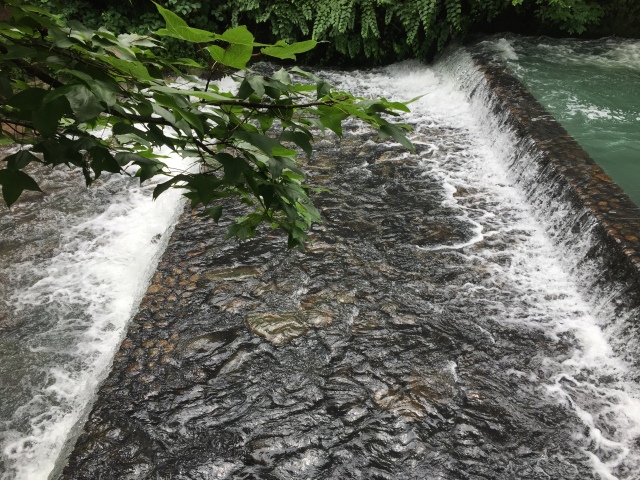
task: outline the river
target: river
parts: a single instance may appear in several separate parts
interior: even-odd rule
[[[341,143],[330,137],[318,139],[316,156],[306,164],[311,180],[333,191],[316,198],[325,222],[314,229],[309,253],[286,251],[282,238],[267,235],[243,244],[225,243],[223,230],[193,222],[180,225],[153,282],[163,301],[148,296],[133,324],[89,423],[89,433],[64,478],[606,478],[634,479],[640,468],[640,393],[637,368],[620,350],[626,340],[608,329],[610,311],[583,289],[579,255],[588,245],[558,243],[549,232],[552,212],[535,209],[510,167],[517,146],[511,132],[495,128],[490,108],[468,98],[470,86],[460,81],[476,75],[470,55],[459,49],[432,67],[410,62],[371,71],[323,73],[333,82],[361,95],[405,100],[421,95],[404,120],[414,126],[415,156],[393,144],[377,142],[355,122],[350,124]],[[113,178],[97,189],[34,199],[3,215],[3,249],[5,272],[2,350],[2,428],[2,479],[43,479],[62,470],[58,457],[68,452],[125,331],[180,206],[176,198],[163,205],[149,201],[149,191]],[[48,200],[57,209],[50,213],[40,206]],[[23,251],[9,241],[30,246]]]
[[[640,43],[636,40],[630,40],[613,38],[589,41],[570,39],[559,39],[511,36],[507,35],[483,42],[482,47],[508,65],[510,69],[536,97],[563,125],[569,132],[622,188],[636,204],[640,204],[640,114]]]

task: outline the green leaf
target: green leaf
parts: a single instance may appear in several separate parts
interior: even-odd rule
[[[140,166],[140,167],[134,176],[139,177],[141,185],[145,181],[153,177],[161,171],[161,167],[158,167],[158,165],[150,164],[144,164]]]
[[[94,137],[85,134],[76,139],[72,141],[72,146],[75,150],[82,151],[82,150],[87,151],[96,146],[98,146],[97,141]]]
[[[311,79],[312,80],[316,82],[318,82],[322,81],[321,78],[314,74],[303,70],[296,66],[292,67],[289,72],[295,73],[305,78]]]
[[[52,99],[60,95],[64,95],[67,99],[78,121],[83,122],[87,121],[99,115],[104,109],[97,97],[85,85],[77,84],[63,87],[54,90]],[[44,100],[45,105],[51,99],[48,95]]]
[[[226,237],[227,239],[235,237],[240,240],[244,240],[255,236],[256,229],[259,224],[265,221],[271,220],[268,216],[260,212],[253,212],[246,216],[235,219],[236,223],[230,226]]]
[[[195,129],[201,136],[204,135],[204,128],[203,124],[198,115],[192,112],[185,109],[175,109],[189,124],[195,128]]]
[[[113,135],[123,135],[131,133],[137,133],[138,129],[126,121],[119,121],[113,125],[112,130]]]
[[[8,75],[4,75],[0,76],[0,96],[1,96],[7,99],[13,96],[13,89]]]
[[[111,38],[116,40],[128,47],[134,46],[139,47],[158,47],[158,42],[154,39],[145,35],[133,34],[127,33],[118,35],[117,38],[112,34],[101,27],[95,34],[101,34],[107,38]]]
[[[237,27],[229,29],[220,35],[217,36],[217,39],[225,41],[232,44],[236,44],[250,46],[252,49],[254,45],[254,37],[248,30],[246,26],[242,25]]]
[[[218,101],[227,101],[236,99],[232,95],[228,95],[218,94],[214,92],[209,91],[205,92],[200,90],[194,90],[180,89],[171,87],[163,86],[153,86],[150,90],[171,94],[177,94],[199,98],[213,102]]]
[[[224,176],[223,180],[233,185],[240,182],[244,173],[251,172],[251,168],[244,158],[240,157],[235,157],[229,154],[223,152],[218,154],[214,158],[218,162],[223,165],[224,171]]]
[[[204,133],[204,127],[202,122],[197,114],[190,111],[182,107],[188,107],[188,103],[182,95],[178,96],[176,95],[164,94],[160,92],[154,94],[154,98],[159,105],[165,106],[171,108],[173,111],[174,116],[183,118],[199,132],[202,136]]]
[[[67,23],[68,27],[70,27],[74,33],[78,34],[88,40],[94,35],[94,31],[86,27],[81,23],[77,21],[73,20],[69,20]]]
[[[49,19],[53,19],[57,20],[57,16],[47,11],[46,9],[35,6],[29,5],[23,5],[22,7],[25,11],[30,12],[37,13],[45,17],[38,20],[44,25],[50,25]]]
[[[20,196],[24,190],[38,191],[42,191],[34,179],[25,173],[19,170],[14,170],[4,169],[0,171],[0,184],[2,187],[2,194],[7,206],[11,206]]]
[[[106,39],[102,37],[98,36],[94,36],[91,40],[94,47],[101,47],[106,49],[104,50],[112,51],[113,55],[119,56],[115,47],[114,49],[114,41],[110,39]],[[136,60],[134,56],[133,61]]]
[[[325,127],[330,129],[340,137],[342,137],[342,122],[348,115],[337,107],[325,106],[323,105],[318,107],[319,119],[320,123]]]
[[[171,179],[165,182],[159,184],[154,188],[153,195],[153,200],[155,200],[163,193],[167,190],[171,188],[176,182],[175,178],[171,178]]]
[[[275,139],[265,135],[246,132],[247,131],[238,131],[234,133],[234,137],[252,145],[270,157],[279,156],[296,156],[296,151],[283,146]]]
[[[30,47],[23,46],[9,45],[4,46],[8,52],[0,56],[0,60],[5,61],[10,60],[30,58],[35,56],[38,54],[37,50]]]
[[[128,48],[126,48],[120,45],[110,45],[105,48],[105,50],[113,54],[116,58],[132,62],[139,62],[134,51]]]
[[[316,86],[317,98],[319,99],[330,93],[331,89],[332,86],[328,83],[322,80],[318,81]]]
[[[157,199],[159,195],[160,195],[180,181],[187,181],[191,178],[186,175],[178,175],[168,180],[159,184],[154,188],[153,195],[153,200]]]
[[[22,110],[34,110],[38,108],[42,105],[44,99],[49,92],[46,90],[39,88],[28,88],[17,93],[8,100],[7,104],[12,107]]]
[[[117,86],[110,83],[99,80],[92,80],[88,85],[93,93],[100,101],[104,102],[107,106],[111,107],[117,103],[117,94],[122,92],[118,90]]]
[[[273,77],[272,78],[277,81],[281,82],[284,85],[290,85],[291,83],[291,77],[287,71],[283,68],[281,68],[281,69],[274,73]]]
[[[153,108],[153,112],[159,115],[165,120],[175,126],[176,122],[176,118],[175,117],[171,112],[164,108],[154,103],[152,106]]]
[[[415,153],[415,147],[407,138],[404,134],[399,128],[395,126],[390,124],[380,126],[380,131],[379,138],[383,139],[391,137],[406,148],[413,153]]]
[[[41,105],[43,106],[33,113],[33,119],[34,127],[45,137],[53,137],[60,127],[60,121],[64,115],[73,113],[67,97],[61,96]]]
[[[104,27],[100,27],[99,29],[94,32],[94,35],[108,39],[114,42],[122,41],[120,42],[126,45],[130,45],[126,38],[129,34],[121,35],[122,39],[123,40],[119,40],[113,33],[109,31]]]
[[[161,171],[166,165],[159,161],[152,159],[146,158],[139,154],[131,152],[118,152],[115,156],[116,160],[120,166],[125,166],[132,163],[142,166],[146,166],[155,168],[155,172]]]
[[[310,40],[294,43],[290,45],[281,40],[272,46],[268,46],[261,49],[263,54],[281,59],[296,59],[296,54],[303,53],[315,48],[318,43],[314,40]]]
[[[410,109],[407,107],[405,103],[401,102],[390,102],[383,98],[381,102],[386,111],[393,110],[395,110],[404,112],[409,113]],[[411,100],[414,101],[415,99]]]
[[[83,72],[77,70],[64,68],[57,71],[58,75],[63,73],[68,74],[80,79],[84,82],[91,82],[92,80],[91,76]]]
[[[142,80],[152,81],[157,80],[150,73],[148,69],[140,62],[134,62],[117,58],[107,55],[96,55],[96,57],[111,65],[112,66],[122,73],[131,77],[137,81]]]
[[[173,64],[187,66],[195,68],[203,68],[205,67],[193,59],[187,58],[179,58],[179,59],[172,62]]]
[[[7,169],[12,170],[19,170],[25,167],[33,161],[39,162],[39,159],[28,150],[20,150],[20,151],[3,159],[7,162]]]
[[[242,80],[238,89],[237,96],[240,99],[245,100],[255,93],[253,89],[249,83],[246,78]]]
[[[187,182],[187,187],[195,193],[196,193],[198,198],[196,204],[199,203],[206,205],[212,201],[216,196],[219,187],[221,183],[219,179],[212,175],[202,174],[194,174],[189,176],[189,180]]]
[[[275,119],[273,115],[269,114],[261,114],[263,115],[258,115],[257,119],[260,125],[261,130],[264,132],[268,131],[271,127],[272,126]]]
[[[58,136],[55,140],[51,138],[45,140],[34,146],[33,151],[39,152],[43,154],[45,164],[53,166],[63,164],[82,165],[84,164],[82,155],[78,150],[74,148],[74,142],[65,137]]]
[[[271,207],[277,199],[276,194],[276,189],[274,185],[269,184],[265,184],[260,186],[260,196],[266,208],[271,208]]]
[[[251,75],[245,78],[245,79],[251,87],[257,96],[261,98],[265,95],[265,80],[263,76],[259,75]]]
[[[298,131],[287,131],[282,132],[280,136],[280,140],[284,142],[285,141],[292,142],[299,146],[305,153],[309,159],[312,155],[312,147],[311,143],[312,137],[308,134]]]
[[[88,152],[92,160],[91,167],[94,172],[96,179],[100,177],[102,171],[106,171],[112,173],[119,173],[121,170],[120,164],[115,159],[108,149],[104,147],[94,146]]]
[[[250,46],[241,44],[232,44],[225,50],[216,45],[206,47],[214,61],[233,68],[244,70],[246,70],[246,66],[252,55],[254,49]]]
[[[254,172],[244,172],[244,176],[246,181],[254,195],[259,196],[260,192],[257,184],[256,181]]]
[[[168,36],[194,43],[206,43],[215,40],[216,36],[210,32],[195,28],[189,27],[185,21],[177,15],[169,10],[154,2],[159,12],[165,20],[166,24],[166,28],[157,31],[156,34],[162,36]]]
[[[211,208],[210,208],[199,214],[198,215],[199,217],[203,217],[207,216],[211,218],[217,223],[221,217],[223,211],[222,206],[217,205]]]
[[[53,39],[53,45],[59,48],[63,49],[67,49],[75,44],[69,37],[68,33],[57,28],[50,28],[48,33]]]

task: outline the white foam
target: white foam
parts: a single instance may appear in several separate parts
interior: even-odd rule
[[[43,366],[35,375],[46,375],[46,381],[33,382],[38,386],[31,401],[16,410],[11,432],[5,432],[2,453],[7,470],[1,479],[38,480],[48,478],[74,427],[91,401],[99,383],[105,376],[116,349],[140,299],[170,231],[181,209],[182,202],[178,191],[167,191],[155,201],[150,200],[153,184],[140,187],[137,180],[125,181],[113,179],[102,188],[118,189],[111,204],[99,215],[85,221],[65,232],[61,248],[52,258],[40,263],[28,263],[18,266],[25,275],[30,270],[39,280],[29,287],[14,294],[11,300],[16,310],[42,309],[51,317],[49,330],[34,334],[31,351],[45,354],[49,353],[65,359],[63,363]],[[167,163],[177,165],[182,162],[174,158]]]
[[[598,120],[613,120],[622,121],[626,120],[626,116],[624,112],[621,112],[607,106],[597,105],[579,99],[574,95],[569,95],[566,101],[566,115],[569,117],[574,117],[580,115],[591,121]]]
[[[504,59],[509,60],[518,60],[518,56],[513,46],[511,41],[505,38],[501,38],[497,40],[495,45],[497,50],[500,51]]]
[[[596,278],[599,272],[588,270],[591,266],[583,261],[591,245],[589,235],[573,240],[568,244],[560,237],[555,245],[543,228],[553,235],[554,215],[562,220],[571,217],[561,208],[554,214],[541,208],[534,211],[522,198],[522,192],[506,186],[498,189],[503,202],[516,206],[523,213],[516,226],[531,236],[521,249],[508,252],[513,256],[510,272],[513,281],[522,285],[528,309],[524,312],[513,312],[512,316],[505,315],[503,320],[543,329],[552,340],[568,333],[577,340],[579,346],[568,359],[546,359],[545,364],[550,375],[549,392],[561,401],[569,403],[583,424],[576,425],[575,434],[593,465],[594,471],[603,478],[616,478],[617,472],[636,472],[640,470],[640,451],[636,442],[640,434],[640,389],[634,380],[635,369],[615,353],[612,345],[618,341],[615,328],[603,328],[609,324],[617,324],[623,320],[614,316],[612,305],[607,298],[590,298],[587,302],[581,295],[582,278]],[[515,155],[515,140],[499,124],[499,117],[492,116],[489,101],[480,94],[475,96],[472,109],[474,113],[468,120],[470,128],[485,145],[490,145],[493,152],[487,150],[481,172],[470,167],[469,175],[487,178],[486,171],[492,171],[491,181],[506,185],[514,183],[505,170]],[[445,76],[455,75],[469,92],[473,89],[476,80],[460,78],[460,70],[471,62],[465,53],[457,53],[441,70]],[[496,187],[486,183],[484,187],[495,191]],[[582,270],[575,269],[582,262]],[[487,118],[489,122],[478,121]]]

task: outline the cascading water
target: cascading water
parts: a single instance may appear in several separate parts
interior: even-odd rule
[[[84,179],[65,170],[36,171],[41,186],[47,195],[31,194],[10,209],[0,208],[0,252],[2,281],[0,290],[0,479],[47,480],[66,443],[78,434],[79,423],[92,401],[97,387],[106,375],[114,353],[148,283],[149,278],[168,239],[171,227],[177,218],[182,203],[174,191],[155,202],[151,201],[152,186],[139,187],[139,180],[107,175],[89,190],[84,187]]]
[[[604,432],[615,432],[613,438],[625,439],[616,446],[625,454],[636,458],[631,463],[634,467],[620,471],[620,458],[599,464],[599,460],[594,457],[597,472],[604,478],[635,478],[637,471],[639,406],[638,397],[638,339],[633,327],[640,315],[636,304],[625,309],[625,284],[613,274],[604,271],[608,268],[594,251],[610,248],[597,245],[602,240],[592,232],[597,222],[588,206],[577,209],[569,199],[573,193],[564,185],[566,181],[545,162],[537,162],[535,157],[543,154],[530,138],[514,133],[509,112],[496,113],[501,102],[489,88],[483,74],[477,69],[469,68],[470,58],[467,52],[459,50],[442,60],[440,67],[449,77],[454,77],[466,94],[471,97],[471,105],[477,116],[485,119],[480,128],[500,154],[508,173],[509,180],[516,185],[555,248],[562,268],[570,274],[575,285],[582,297],[588,299],[587,305],[593,324],[579,327],[572,332],[582,344],[586,359],[565,361],[563,367],[570,366],[559,378],[569,390],[558,384],[557,393],[573,406],[581,419],[589,425],[593,443],[614,445]],[[497,45],[493,42],[484,42],[471,49],[486,56],[487,50],[502,50],[502,59],[510,57],[503,40],[498,40]],[[596,332],[602,337],[598,345],[588,332]],[[621,424],[610,426],[606,421],[617,417]],[[591,408],[584,408],[576,403],[576,395]],[[602,369],[592,370],[591,361]],[[610,382],[600,382],[604,377]],[[618,145],[623,150],[630,148]],[[571,368],[579,367],[572,373]],[[540,118],[532,118],[533,123]]]
[[[503,145],[502,155],[508,168],[511,180],[519,187],[555,246],[563,253],[561,257],[564,267],[572,273],[583,296],[590,299],[591,312],[600,320],[602,327],[607,329],[609,339],[619,355],[637,366],[640,355],[640,342],[636,327],[640,312],[637,302],[629,299],[629,284],[621,266],[612,265],[606,255],[613,255],[611,245],[603,245],[602,220],[586,203],[571,201],[576,192],[566,186],[567,181],[561,168],[553,168],[547,161],[538,161],[546,154],[536,142],[526,135],[514,132],[513,120],[499,97],[491,90],[483,74],[477,69],[468,69],[468,54],[458,51],[440,62],[455,76],[463,91],[470,96],[474,110],[486,120],[483,127],[488,138],[492,138],[495,146]],[[483,42],[473,48],[474,54],[486,58],[487,48],[496,47],[492,42]],[[622,215],[612,216],[605,228],[612,223],[635,221]],[[627,201],[627,205],[631,205],[630,214],[637,217],[637,208]],[[543,118],[530,118],[529,123],[540,123]],[[615,213],[615,198],[609,208]],[[570,151],[562,154],[574,155]],[[502,41],[497,44],[504,48]],[[589,199],[591,203],[599,201]],[[622,130],[627,130],[623,123]]]
[[[586,258],[593,246],[584,212],[571,212],[544,190],[540,170],[521,160],[528,154],[527,139],[515,139],[501,115],[493,115],[490,95],[483,95],[482,79],[469,54],[458,50],[434,68],[409,62],[370,72],[323,72],[336,84],[362,95],[404,100],[421,95],[404,120],[414,125],[415,156],[392,144],[378,142],[353,122],[340,143],[328,138],[317,142],[318,153],[305,165],[312,181],[332,190],[316,199],[326,222],[315,229],[309,253],[283,251],[283,240],[267,234],[243,244],[223,243],[224,229],[191,220],[180,225],[115,361],[62,478],[172,478],[491,478],[634,479],[640,469],[640,394],[637,367],[620,355],[615,329],[605,328],[619,310],[608,306],[612,299],[586,296],[592,265]],[[552,233],[567,222],[588,234],[578,240]]]

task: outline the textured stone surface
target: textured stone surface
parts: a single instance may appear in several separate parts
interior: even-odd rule
[[[568,405],[557,402],[543,393],[554,376],[549,367],[552,358],[570,358],[574,343],[569,335],[551,339],[545,332],[546,312],[540,315],[541,328],[524,327],[517,321],[501,323],[496,319],[505,312],[526,317],[527,308],[545,295],[499,274],[509,267],[511,246],[526,241],[527,234],[501,227],[501,235],[463,250],[434,249],[467,242],[474,237],[473,225],[452,206],[440,176],[425,169],[422,160],[447,162],[448,168],[466,168],[468,158],[457,154],[466,134],[455,129],[423,126],[415,136],[438,145],[438,151],[420,147],[417,156],[405,156],[394,146],[377,144],[367,135],[350,131],[339,146],[323,140],[307,168],[313,181],[334,191],[317,199],[325,222],[312,231],[313,242],[307,253],[285,251],[283,239],[269,232],[243,244],[223,241],[225,231],[187,211],[176,229],[152,283],[130,327],[61,479],[358,478],[539,478],[588,479],[596,477],[574,430],[579,421]],[[579,197],[577,190],[589,192],[612,185],[555,122],[537,123],[541,111],[530,113],[523,107],[540,108],[508,75],[483,65],[489,83],[501,96],[513,91],[516,99],[505,104],[524,135],[535,135],[535,147],[563,158],[559,163],[545,153],[539,160],[558,172],[571,171],[581,182],[568,190],[573,201],[586,203],[596,217],[612,204],[624,206],[624,197]],[[612,250],[612,268],[634,256],[625,254],[636,234],[620,217],[607,238],[627,242]],[[461,186],[455,193],[456,202],[474,212],[496,208],[487,192]],[[496,215],[481,217],[490,224],[515,213],[497,210]],[[562,190],[571,180],[554,175]]]

